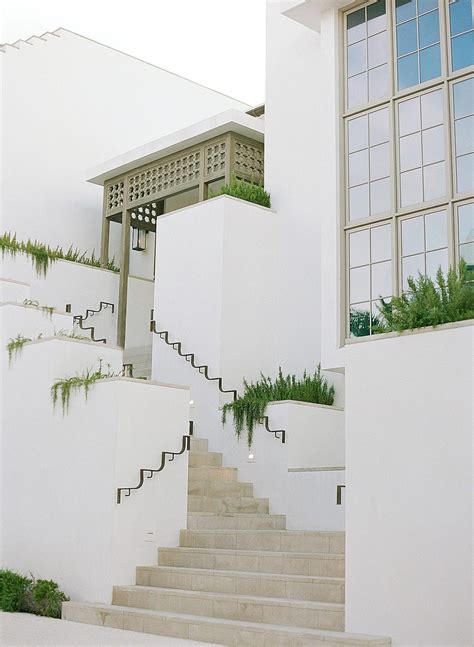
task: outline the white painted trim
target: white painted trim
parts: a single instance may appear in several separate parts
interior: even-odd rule
[[[346,345],[348,346],[361,343],[386,339],[395,338],[417,334],[440,332],[457,328],[474,326],[474,319],[465,320],[456,322],[452,322],[435,326],[424,327],[411,330],[405,330],[401,332],[392,332],[373,335],[363,337],[346,339]]]
[[[344,411],[344,409],[330,405],[326,405],[315,403],[301,401],[287,400],[283,400],[281,401],[273,401],[269,402],[267,406],[273,405],[272,406],[285,404],[289,404],[301,406],[321,408],[336,411]]]
[[[270,208],[239,198],[225,194],[204,200],[206,201],[196,203],[173,211],[169,213],[163,214],[157,217],[157,224],[164,219],[194,208],[205,208],[205,205],[218,200],[226,200],[235,201],[242,204],[251,206],[270,214],[277,216],[279,215],[277,212]]]
[[[288,472],[310,472],[333,471],[345,471],[346,467],[344,466],[336,466],[332,467],[320,467],[298,468],[288,468]]]
[[[126,382],[150,386],[170,388],[184,390],[190,390],[189,386],[168,383],[152,380],[145,380],[137,378],[124,377],[120,376],[113,376],[115,377],[106,378],[99,380],[97,380],[96,384],[102,383],[115,382],[115,381]]]
[[[48,342],[56,341],[63,342],[68,342],[77,343],[96,346],[98,350],[105,348],[111,350],[117,350],[122,352],[123,349],[111,344],[100,344],[91,340],[85,340],[79,339],[72,337],[58,335],[56,336],[44,337],[37,339],[25,343],[23,348],[37,344]]]

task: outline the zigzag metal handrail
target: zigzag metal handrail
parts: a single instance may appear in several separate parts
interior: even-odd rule
[[[195,353],[182,353],[182,342],[174,342],[169,340],[169,331],[164,330],[160,331],[156,330],[156,321],[152,318],[150,322],[150,331],[155,334],[159,335],[160,338],[164,340],[166,344],[172,347],[179,355],[185,359],[209,381],[217,381],[220,392],[225,393],[232,393],[234,403],[238,397],[238,391],[235,389],[223,389],[223,377],[209,377],[209,366],[204,364],[198,366],[195,362]],[[276,439],[281,439],[282,444],[286,442],[286,431],[282,429],[276,430],[270,429],[268,416],[265,416],[260,419],[260,423],[263,425],[267,432],[274,434]]]
[[[73,322],[78,324],[80,329],[84,331],[90,331],[92,341],[105,344],[107,340],[104,338],[96,339],[95,336],[95,327],[92,326],[86,327],[83,326],[83,321],[84,319],[82,315],[75,315],[73,318]]]
[[[113,315],[115,308],[115,307],[113,303],[108,302],[100,301],[99,308],[98,310],[90,309],[86,309],[86,313],[82,318],[84,322],[90,315],[98,314],[104,309],[108,309],[106,308],[110,307]]]
[[[142,468],[139,472],[139,482],[137,486],[129,487],[117,488],[117,504],[121,504],[122,494],[123,492],[126,497],[130,496],[132,490],[138,490],[143,486],[145,479],[145,474],[148,479],[152,478],[154,474],[163,470],[166,464],[167,455],[168,457],[169,455],[168,462],[172,462],[176,456],[182,455],[185,451],[190,450],[190,441],[193,434],[193,421],[189,421],[189,431],[188,435],[182,435],[182,445],[180,450],[177,452],[162,451],[161,456],[161,463],[159,467],[155,469],[149,468]]]

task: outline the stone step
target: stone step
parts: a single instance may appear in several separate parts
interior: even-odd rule
[[[192,453],[196,452],[200,453],[204,453],[208,451],[208,440],[194,437],[193,436],[190,440],[190,452]]]
[[[160,611],[166,611],[225,619],[295,626],[313,629],[324,629],[334,631],[344,631],[344,606],[340,604],[332,604],[316,602],[220,593],[141,586],[116,586],[113,590],[113,604],[129,607]]]
[[[252,595],[279,598],[284,598],[344,604],[345,586],[343,578],[334,578],[234,571],[199,569],[165,566],[139,566],[137,570],[137,577],[136,581],[138,585],[163,587],[220,593],[230,593],[242,595]]]
[[[344,556],[336,554],[316,553],[304,553],[232,550],[180,547],[160,547],[158,551],[158,564],[165,566],[181,566],[189,568],[198,568],[220,570],[231,570],[261,573],[273,573],[299,575],[331,577],[344,577]]]
[[[212,481],[237,482],[238,468],[216,466],[190,466],[188,472],[188,481]]]
[[[253,484],[249,483],[243,483],[235,481],[195,480],[188,480],[188,494],[191,495],[211,497],[253,497]]]
[[[270,530],[255,530],[189,529],[180,531],[180,547],[213,548],[239,550],[271,551],[344,554],[344,532],[338,532]]]
[[[255,498],[251,496],[242,496],[214,497],[198,495],[190,495],[188,498],[188,512],[229,513],[264,514],[269,514],[269,500],[264,498]]]
[[[227,620],[169,612],[151,611],[120,606],[79,602],[65,602],[63,606],[63,619],[71,621],[118,628],[153,634],[241,647],[390,647],[391,643],[390,639],[385,637],[306,629],[298,627],[287,627],[279,625]]]
[[[222,466],[223,457],[222,453],[212,452],[199,452],[195,451],[189,453],[189,467],[208,466]]]
[[[247,514],[243,513],[225,514],[199,513],[194,512],[188,513],[187,530],[198,530],[202,529],[209,530],[219,529],[224,530],[250,530],[285,529],[286,525],[286,517],[282,515],[258,514]]]

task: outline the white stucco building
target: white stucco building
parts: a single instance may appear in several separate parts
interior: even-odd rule
[[[0,48],[2,90],[2,231],[66,250],[71,245],[101,260],[88,265],[63,257],[38,273],[26,252],[3,238],[0,272],[1,343],[22,338],[11,360],[3,351],[1,381],[2,433],[1,567],[56,580],[70,597],[62,616],[72,620],[229,645],[467,646],[473,643],[473,320],[454,321],[440,326],[379,334],[380,300],[403,294],[409,277],[474,263],[474,8],[472,0],[336,0],[268,1],[267,9],[266,105],[254,108],[64,29]],[[319,363],[336,392],[333,407],[298,401],[273,401],[256,429],[251,451],[221,420],[221,408],[248,382],[264,375],[312,373]],[[103,366],[110,374],[91,386],[87,400],[73,392],[65,415],[50,403],[53,382]],[[234,177],[266,187],[271,207],[216,193]]]

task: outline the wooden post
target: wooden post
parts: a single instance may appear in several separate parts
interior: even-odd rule
[[[117,345],[122,348],[125,346],[127,307],[128,285],[130,250],[130,211],[124,209],[122,213],[122,241],[121,245],[122,255],[120,273],[118,307],[117,338]]]

